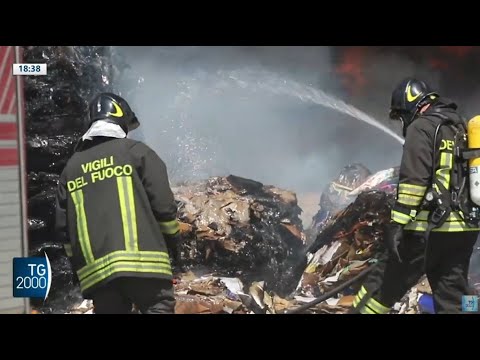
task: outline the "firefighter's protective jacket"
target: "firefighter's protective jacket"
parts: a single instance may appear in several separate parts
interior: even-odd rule
[[[140,142],[125,138],[121,139],[102,137],[96,137],[92,140],[84,141],[68,162],[61,174],[57,190],[56,231],[70,241],[72,264],[77,273],[83,294],[87,294],[103,283],[122,276],[130,276],[171,279],[172,274],[169,256],[163,234],[173,235],[180,230],[176,219],[177,207],[169,183],[165,164],[152,149]]]
[[[456,111],[457,107],[455,103],[443,98],[440,98],[434,103],[409,126],[406,134],[402,158],[400,166],[399,182],[396,202],[391,213],[391,219],[395,222],[405,225],[403,229],[426,232],[427,228],[429,211],[421,208],[426,193],[432,186],[432,166],[435,166],[435,175],[445,188],[450,190],[452,183],[451,178],[454,165],[454,144],[455,134],[454,129],[448,126],[442,126],[437,137],[437,145],[433,145],[435,132],[438,124],[443,120],[432,113],[440,112],[456,123],[465,122]],[[444,224],[432,231],[451,232],[471,231],[479,229],[469,227],[463,220],[463,214],[453,211]],[[436,152],[436,164],[432,164],[434,147]]]

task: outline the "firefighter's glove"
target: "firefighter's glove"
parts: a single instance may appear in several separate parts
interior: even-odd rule
[[[181,238],[179,230],[178,232],[172,235],[164,234],[165,239],[170,259],[173,267],[181,266]]]
[[[393,222],[384,225],[384,239],[385,245],[389,252],[390,256],[398,262],[402,262],[398,249],[403,238],[403,225]]]

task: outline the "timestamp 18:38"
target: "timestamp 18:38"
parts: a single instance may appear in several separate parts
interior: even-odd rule
[[[13,75],[47,75],[47,65],[45,64],[30,64],[26,63],[28,64],[13,64]]]

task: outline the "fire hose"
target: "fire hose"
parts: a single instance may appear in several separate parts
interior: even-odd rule
[[[344,289],[351,285],[365,276],[377,266],[378,262],[363,270],[355,276],[347,281],[338,286],[322,295],[314,300],[289,311],[284,312],[284,314],[296,314],[306,310],[332,297]]]

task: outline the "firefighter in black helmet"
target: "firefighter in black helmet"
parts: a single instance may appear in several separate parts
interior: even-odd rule
[[[389,117],[393,120],[398,120],[402,122],[403,136],[406,137],[406,132],[408,127],[413,121],[424,104],[427,104],[439,96],[438,94],[429,87],[425,82],[410,78],[407,78],[397,85],[392,94],[391,100],[390,113]]]
[[[126,100],[119,96],[112,93],[101,93],[92,100],[89,107],[89,115],[90,125],[97,120],[101,120],[115,125],[119,125],[126,134],[138,128],[140,124],[135,114],[130,107]]]
[[[440,96],[424,82],[413,78],[407,78],[398,84],[392,94],[390,113],[390,119],[402,121],[405,140],[400,169],[396,201],[391,212],[391,222],[385,226],[384,238],[388,251],[381,255],[376,266],[372,271],[357,294],[352,312],[375,314],[388,313],[393,305],[401,299],[410,288],[414,286],[426,271],[432,291],[436,313],[462,313],[462,296],[471,294],[467,280],[470,257],[480,229],[464,222],[464,213],[452,205],[453,193],[457,191],[459,174],[454,155],[456,128],[465,128],[465,122],[457,112],[457,105],[451,101]],[[438,126],[444,122],[452,126]],[[468,196],[464,191],[461,196]]]
[[[95,313],[130,313],[133,305],[143,313],[173,313],[175,304],[173,289],[171,261],[179,261],[179,224],[177,220],[177,207],[169,183],[166,166],[153,150],[144,144],[127,138],[127,134],[139,126],[139,121],[125,99],[112,93],[101,93],[92,100],[89,110],[90,127],[80,140],[60,177],[56,197],[56,223],[57,233],[71,244],[70,253],[72,265],[77,274],[84,297],[92,299],[94,303]]]

